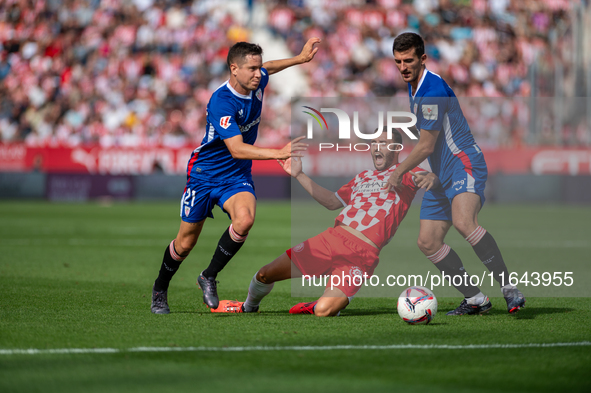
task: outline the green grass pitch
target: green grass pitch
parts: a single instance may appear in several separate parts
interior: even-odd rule
[[[458,305],[460,297],[439,297],[439,312],[430,326],[410,326],[402,322],[394,310],[400,288],[393,288],[389,297],[357,297],[338,319],[287,314],[288,309],[303,298],[292,298],[290,282],[279,283],[264,301],[259,314],[211,314],[201,302],[201,292],[194,283],[197,275],[208,263],[218,238],[229,222],[217,208],[216,219],[206,222],[200,241],[173,280],[169,291],[170,315],[154,315],[149,312],[151,287],[157,274],[165,247],[175,235],[179,224],[177,203],[66,204],[1,202],[0,213],[0,392],[172,392],[191,391],[284,392],[405,391],[458,392],[486,391],[521,392],[591,391],[591,346],[583,345],[558,347],[524,347],[520,344],[591,342],[591,302],[587,294],[591,248],[587,226],[591,219],[589,207],[533,206],[486,206],[479,217],[480,223],[494,234],[511,269],[573,270],[578,288],[564,294],[579,298],[528,296],[527,307],[515,315],[508,315],[499,292],[490,293],[494,308],[488,316],[446,317],[444,313]],[[289,203],[259,202],[256,223],[245,246],[219,277],[220,298],[244,300],[252,274],[287,249],[303,233],[291,234]],[[390,245],[383,251],[382,264],[391,259],[427,268],[431,265],[415,246],[418,229],[418,209],[413,207]],[[247,349],[260,346],[284,348],[273,350],[156,352],[132,352],[129,348],[146,347],[184,348],[189,347]],[[114,348],[116,353],[60,353],[14,354],[11,349]],[[476,256],[457,233],[450,233],[447,241],[462,257],[468,269],[477,269]],[[324,228],[331,225],[335,212],[313,218]],[[351,349],[289,348],[294,346],[317,347],[338,345],[356,347]],[[404,344],[415,345],[411,348],[389,347]],[[515,348],[493,347],[513,343]]]

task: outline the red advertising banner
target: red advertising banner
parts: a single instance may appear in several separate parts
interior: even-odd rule
[[[544,175],[548,174],[577,175],[591,175],[591,149],[577,149],[571,148],[567,149],[549,148],[521,148],[512,149],[487,150],[483,152],[486,160],[489,174],[527,174]],[[358,172],[360,168],[372,168],[372,162],[369,154],[365,153],[329,150],[329,151],[316,152],[310,151],[306,153],[308,159],[304,163],[304,170],[308,173],[314,175],[348,175]],[[409,153],[403,150],[400,154],[400,161],[404,160]]]
[[[188,147],[178,148],[161,147],[141,148],[59,147],[28,147],[22,144],[0,144],[0,172],[31,171],[38,171],[48,173],[78,173],[112,175],[139,175],[155,173],[176,174],[184,174],[193,148]],[[275,161],[254,161],[253,166],[253,173],[261,175],[285,173]]]
[[[38,171],[48,173],[78,173],[112,175],[138,175],[155,173],[176,174],[185,174],[187,162],[193,149],[189,147],[176,148],[162,147],[140,148],[63,147],[28,147],[23,144],[0,144],[0,172]],[[513,174],[536,174],[591,175],[591,149],[562,148],[544,148],[501,149],[484,151],[490,174],[500,173]],[[358,172],[359,168],[371,167],[370,154],[351,153],[347,151],[325,151],[321,152],[311,150],[306,153],[305,170],[311,175],[347,175]],[[280,175],[285,173],[273,159],[269,161],[253,161],[253,175]],[[402,152],[401,159],[405,159],[406,153]]]

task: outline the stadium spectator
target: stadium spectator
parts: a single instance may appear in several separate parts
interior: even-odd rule
[[[208,95],[227,78],[224,62],[227,48],[235,42],[248,39],[248,29],[228,11],[224,2],[196,0],[157,1],[151,0],[116,1],[112,0],[6,0],[0,3],[0,142],[24,142],[33,146],[100,144],[104,146],[148,146],[175,143],[193,144],[203,137],[203,127],[194,125],[189,119],[203,122]],[[405,94],[405,85],[399,77],[389,53],[394,37],[406,30],[416,31],[427,39],[432,71],[453,82],[459,97],[499,97],[530,96],[529,68],[535,62],[540,70],[535,82],[539,96],[551,96],[556,92],[551,74],[558,62],[572,81],[576,68],[568,66],[574,48],[569,35],[571,0],[476,0],[469,2],[454,0],[374,0],[318,1],[283,0],[267,2],[269,27],[295,52],[312,36],[323,36],[327,50],[309,70],[310,96],[392,96]],[[286,115],[289,103],[269,100],[267,114],[273,126],[262,130],[259,144],[282,144],[289,139]],[[490,133],[486,127],[478,138],[484,146],[511,145],[524,142],[508,131]],[[183,112],[184,120],[172,128],[170,117],[175,109]],[[497,125],[513,121],[507,113]],[[574,133],[572,138],[586,138],[585,133]],[[575,96],[575,91],[565,91],[568,96]],[[86,102],[86,108],[79,107],[78,102]],[[188,116],[188,111],[202,114]]]

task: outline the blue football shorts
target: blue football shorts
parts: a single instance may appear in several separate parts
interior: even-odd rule
[[[451,171],[451,175],[446,177],[442,182],[441,187],[425,192],[421,206],[420,219],[451,221],[452,217],[451,207],[453,198],[461,193],[470,192],[479,195],[482,207],[485,201],[484,190],[488,174],[486,163],[482,154],[479,150],[469,149],[465,152],[460,153]]]
[[[199,222],[208,217],[214,218],[212,211],[216,204],[231,218],[223,208],[224,203],[231,197],[241,192],[249,192],[256,197],[254,185],[252,179],[237,179],[216,183],[211,182],[200,179],[198,180],[191,177],[188,181],[181,199],[181,219],[186,222],[193,223]]]

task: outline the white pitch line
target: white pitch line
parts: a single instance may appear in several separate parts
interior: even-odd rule
[[[88,354],[121,353],[154,352],[240,352],[263,351],[319,351],[342,350],[390,350],[413,349],[421,350],[438,349],[449,349],[453,350],[470,349],[512,349],[535,348],[572,347],[591,346],[591,342],[587,341],[580,342],[550,343],[510,344],[453,345],[425,345],[405,344],[383,345],[346,345],[324,346],[255,346],[233,347],[137,347],[125,349],[107,348],[72,348],[50,349],[0,349],[0,355],[16,355],[69,354]]]

